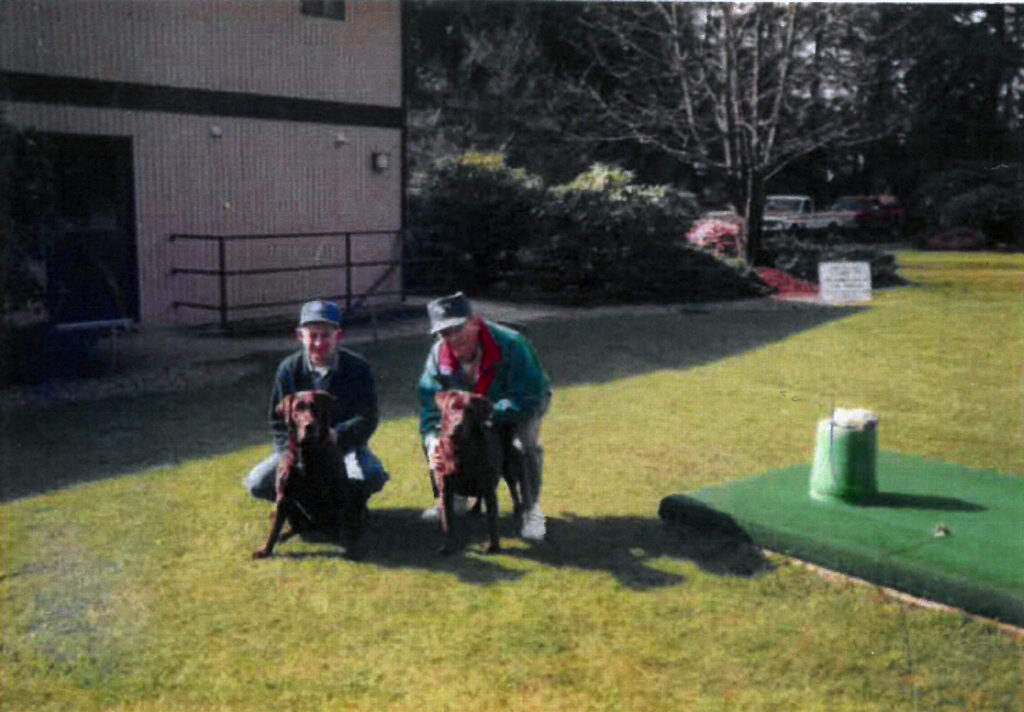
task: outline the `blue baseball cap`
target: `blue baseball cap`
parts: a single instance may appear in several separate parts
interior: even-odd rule
[[[337,328],[341,326],[341,314],[337,305],[333,302],[321,300],[316,300],[305,303],[302,307],[300,314],[299,327],[314,323],[327,323]]]

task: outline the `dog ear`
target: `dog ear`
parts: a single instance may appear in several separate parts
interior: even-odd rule
[[[275,409],[276,413],[282,417],[288,422],[291,418],[292,405],[295,398],[294,394],[286,394],[277,405]]]

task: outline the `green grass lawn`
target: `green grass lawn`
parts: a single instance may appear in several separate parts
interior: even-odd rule
[[[557,387],[543,436],[547,451],[544,504],[550,519],[547,543],[523,545],[504,522],[506,552],[490,558],[477,553],[484,527],[470,521],[472,545],[460,556],[438,556],[439,533],[417,517],[430,498],[413,417],[413,384],[427,344],[424,338],[383,342],[361,349],[376,367],[386,419],[372,442],[394,478],[373,502],[368,556],[354,563],[329,544],[288,541],[271,561],[252,562],[248,556],[265,535],[269,505],[250,500],[238,483],[245,470],[268,450],[261,415],[276,354],[265,357],[261,375],[216,389],[55,407],[32,419],[5,413],[2,525],[2,681],[1,710],[1024,710],[1024,641],[961,615],[903,606],[868,587],[831,581],[733,542],[682,538],[661,524],[656,511],[663,496],[810,460],[816,423],[835,406],[871,408],[880,414],[880,448],[1024,476],[1024,260],[1019,255],[902,253],[899,260],[911,286],[879,293],[868,308],[693,308],[640,317],[533,323],[528,329]]]

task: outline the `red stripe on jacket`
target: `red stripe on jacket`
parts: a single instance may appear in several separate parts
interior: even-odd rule
[[[485,395],[496,375],[497,366],[501,359],[501,353],[497,343],[483,319],[481,319],[478,337],[482,351],[478,379],[472,392],[481,395]],[[441,370],[455,373],[462,367],[448,343],[442,340],[438,356]]]

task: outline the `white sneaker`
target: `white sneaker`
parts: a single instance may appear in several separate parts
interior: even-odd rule
[[[439,505],[436,503],[423,511],[420,518],[425,521],[436,521],[440,519],[440,514]]]
[[[523,515],[523,522],[521,532],[522,539],[536,541],[542,541],[546,533],[546,527],[545,518],[539,506],[536,503],[532,508]]]
[[[463,496],[456,495],[453,499],[453,513],[456,515],[463,515],[467,513],[469,508],[468,503],[468,498]],[[424,510],[421,515],[421,519],[427,521],[436,521],[440,519],[440,502],[438,501],[432,506]]]

